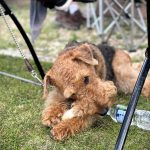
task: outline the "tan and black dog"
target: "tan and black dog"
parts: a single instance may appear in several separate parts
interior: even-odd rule
[[[45,107],[42,113],[42,121],[43,125],[48,126],[52,126],[51,132],[55,140],[62,140],[69,137],[82,130],[90,126],[94,122],[97,115],[100,114],[105,114],[110,106],[115,103],[115,97],[117,94],[117,90],[126,93],[131,93],[136,82],[139,70],[135,69],[132,65],[131,59],[127,53],[122,50],[116,50],[112,47],[106,45],[102,45],[96,46],[92,44],[85,42],[80,43],[76,42],[67,45],[65,49],[58,57],[54,63],[52,67],[47,73],[44,79],[44,87]],[[150,80],[147,79],[142,90],[142,94],[147,97],[150,97]],[[54,89],[49,92],[48,87],[49,84],[53,85]]]

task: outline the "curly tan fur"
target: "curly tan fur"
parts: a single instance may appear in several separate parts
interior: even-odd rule
[[[88,43],[83,43],[79,44],[75,44],[66,48],[64,52],[59,55],[52,67],[47,73],[44,79],[44,98],[46,98],[45,105],[44,109],[42,113],[42,121],[43,125],[48,126],[53,126],[51,133],[56,140],[62,140],[69,137],[82,130],[90,126],[94,122],[97,115],[103,113],[104,110],[112,105],[115,101],[115,97],[117,93],[117,88],[122,91],[126,93],[131,93],[137,77],[138,73],[134,67],[132,67],[131,60],[128,54],[120,50],[116,50],[112,63],[113,70],[116,78],[115,83],[111,81],[106,81],[106,76],[107,68],[106,70],[105,60],[102,54],[97,47],[93,45]],[[146,96],[150,96],[149,81],[147,81],[142,92]],[[54,85],[54,89],[50,92],[48,90],[48,84]]]

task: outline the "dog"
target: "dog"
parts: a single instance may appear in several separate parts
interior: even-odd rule
[[[131,93],[133,89],[135,83],[139,72],[132,65],[131,59],[127,53],[122,50],[115,50],[113,47],[105,45],[97,45],[91,44],[87,42],[72,42],[66,46],[64,51],[60,54],[54,63],[52,67],[46,74],[44,80],[44,92],[43,96],[46,100],[44,109],[42,113],[42,124],[46,126],[52,127],[51,132],[54,139],[59,140],[63,140],[70,137],[76,133],[89,127],[94,123],[98,115],[105,115],[110,107],[115,103],[116,99],[117,92],[121,91],[125,93]],[[143,96],[150,97],[150,80],[147,80],[144,85],[142,92]],[[53,86],[53,90],[49,91],[48,88],[49,84]]]

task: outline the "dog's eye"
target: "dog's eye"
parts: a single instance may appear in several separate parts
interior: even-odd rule
[[[85,76],[84,79],[84,83],[86,86],[89,82],[89,76]]]

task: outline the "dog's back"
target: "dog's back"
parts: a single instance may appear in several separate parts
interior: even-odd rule
[[[104,58],[106,67],[106,80],[110,80],[114,81],[115,79],[114,71],[113,70],[112,63],[115,53],[115,49],[112,47],[105,44],[101,44],[97,45],[97,46],[101,52]]]

